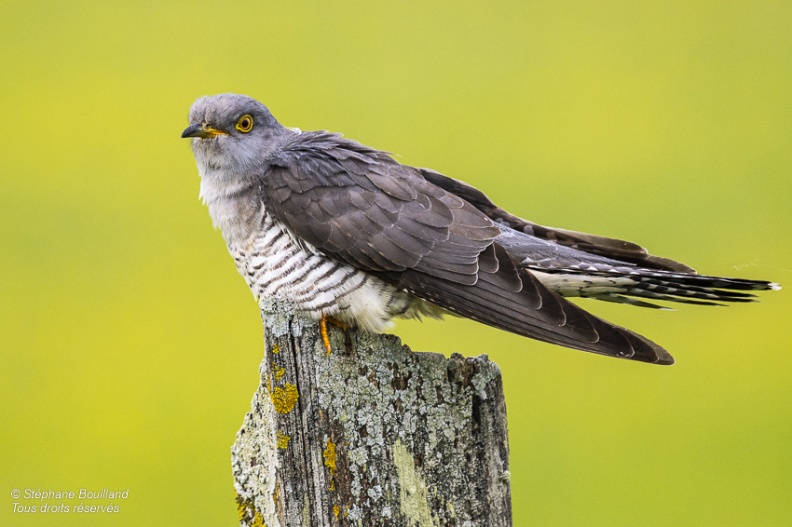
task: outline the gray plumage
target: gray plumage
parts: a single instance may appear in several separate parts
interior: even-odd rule
[[[330,316],[370,331],[382,331],[393,317],[438,316],[450,312],[535,339],[595,353],[653,363],[672,364],[674,360],[662,347],[635,333],[598,318],[562,297],[577,296],[657,308],[646,299],[707,304],[750,301],[754,297],[745,290],[777,289],[779,285],[762,281],[702,276],[686,265],[649,254],[642,247],[628,242],[534,224],[500,209],[476,188],[433,171],[400,164],[386,153],[327,132],[301,132],[283,127],[262,104],[244,95],[226,94],[197,99],[190,112],[190,124],[181,137],[190,137],[201,177],[201,193],[215,225],[220,228],[238,268],[256,297],[280,296],[314,317]]]

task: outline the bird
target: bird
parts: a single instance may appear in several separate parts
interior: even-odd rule
[[[383,332],[395,318],[441,317],[450,313],[539,341],[607,356],[663,365],[675,363],[670,353],[647,338],[590,313],[567,298],[580,297],[653,308],[664,307],[656,301],[711,305],[754,301],[753,291],[781,289],[779,284],[768,281],[701,275],[685,264],[650,254],[644,247],[627,241],[540,225],[506,212],[473,186],[430,169],[412,167],[397,161],[392,155],[328,131],[303,131],[281,125],[263,103],[244,95],[228,93],[197,98],[189,112],[189,125],[180,136],[190,139],[200,178],[200,193],[215,227],[219,228],[237,268],[256,298],[281,298],[320,323],[323,342],[330,353],[326,324],[329,320],[370,332]]]

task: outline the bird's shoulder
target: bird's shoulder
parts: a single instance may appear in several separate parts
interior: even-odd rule
[[[465,199],[443,189],[424,178],[419,169],[399,163],[389,153],[344,137],[339,133],[316,131],[295,133],[278,149],[272,153],[266,167],[265,181],[269,192],[268,198],[281,202],[303,195],[315,200],[331,191],[336,200],[339,196],[352,195],[368,200],[374,200],[380,205],[385,206],[385,201],[391,202],[401,211],[404,207],[431,210],[430,201],[441,201],[445,207],[439,207],[437,213],[446,208],[470,208]],[[492,223],[482,215],[482,220],[488,224]]]
[[[474,281],[478,257],[500,232],[493,222],[465,200],[427,181],[416,168],[398,163],[386,153],[327,132],[306,132],[296,135],[273,156],[264,178],[264,200],[271,214],[308,243],[327,254],[358,267],[373,270],[402,270],[415,267],[434,274],[446,273],[456,280]]]
[[[421,199],[422,194],[438,198],[445,194],[443,190],[427,182],[416,169],[399,163],[387,152],[370,147],[332,132],[316,131],[295,133],[271,155],[267,168],[267,183],[271,191],[277,192],[278,187],[286,191],[292,197],[294,193],[301,194],[312,190],[329,189],[355,189],[359,192],[383,193],[390,198],[406,202]]]
[[[365,166],[376,164],[382,164],[396,166],[400,164],[392,158],[390,153],[366,145],[345,137],[340,133],[325,131],[296,131],[285,139],[280,148],[273,152],[270,160],[272,164],[282,167],[288,167],[299,162],[312,159],[317,160],[334,161],[348,160],[353,163]]]

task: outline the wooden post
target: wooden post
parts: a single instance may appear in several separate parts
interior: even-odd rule
[[[297,313],[285,302],[262,300],[266,353],[260,368],[261,382],[232,449],[232,463],[240,521],[243,526],[291,527],[348,526],[511,526],[511,516],[506,415],[500,370],[484,356],[466,359],[457,354],[448,359],[437,353],[413,353],[393,335],[373,335],[330,327],[332,353],[328,356],[320,339],[318,324]]]

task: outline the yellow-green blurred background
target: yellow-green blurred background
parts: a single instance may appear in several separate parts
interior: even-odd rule
[[[401,162],[431,167],[484,189],[499,204],[536,222],[629,239],[709,273],[770,279],[792,285],[792,2],[781,1],[571,2],[258,2],[2,2],[0,10],[0,525],[235,525],[229,448],[257,385],[263,335],[256,306],[197,197],[199,181],[188,143],[180,139],[189,106],[199,96],[231,90],[261,99],[286,126],[331,130],[398,154]],[[399,323],[394,330],[414,349],[489,355],[502,367],[508,406],[515,525],[789,525],[792,521],[792,348],[789,291],[762,295],[762,303],[714,309],[684,306],[671,313],[583,301],[586,308],[663,343],[679,361],[670,369],[613,360],[522,339],[466,321]],[[130,489],[117,514],[13,514],[11,504],[38,505],[35,501],[11,498],[12,489],[75,490]]]

